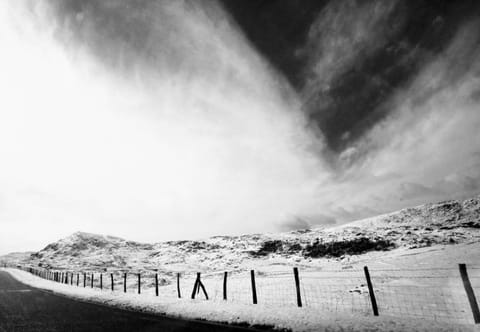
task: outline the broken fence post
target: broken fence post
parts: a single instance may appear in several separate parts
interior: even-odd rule
[[[459,264],[459,269],[464,287],[466,292],[467,296],[472,312],[475,324],[480,324],[480,312],[478,304],[476,300],[474,292],[469,279],[467,271],[466,264]]]
[[[364,266],[364,271],[366,279],[370,297],[374,316],[379,316],[378,309],[375,296],[373,287],[370,276],[369,271],[367,266]]]
[[[201,281],[201,273],[199,272],[197,272],[197,277],[194,285],[194,289],[193,289],[191,298],[194,299],[195,297],[195,295],[200,293],[200,290],[201,288],[207,300],[209,299],[208,295],[204,286],[202,282]]]
[[[199,273],[197,273],[197,277],[194,284],[193,290],[191,295],[191,299],[194,299],[196,294],[197,294],[197,290],[199,287]]]

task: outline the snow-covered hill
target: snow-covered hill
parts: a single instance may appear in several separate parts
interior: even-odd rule
[[[248,269],[258,266],[274,266],[279,269],[296,265],[311,269],[321,268],[327,261],[342,264],[348,264],[353,260],[362,258],[367,251],[371,255],[385,255],[384,250],[395,251],[441,245],[454,245],[480,242],[480,196],[462,201],[451,201],[423,205],[334,227],[274,234],[260,234],[237,236],[218,236],[199,241],[174,241],[148,244],[129,241],[116,237],[79,232],[53,243],[36,253],[19,254],[0,257],[0,261],[37,265],[59,269],[106,270],[156,270],[169,274],[180,271],[197,271],[236,270]]]

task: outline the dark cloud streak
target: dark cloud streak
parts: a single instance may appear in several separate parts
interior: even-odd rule
[[[312,56],[319,57],[321,53],[309,51],[309,36],[311,45],[322,43],[322,31],[335,42],[339,40],[352,41],[357,32],[355,24],[365,25],[375,18],[382,6],[390,6],[395,2],[375,1],[280,1],[242,2],[223,0],[225,5],[242,27],[254,45],[287,77],[298,92],[304,95],[305,111],[309,114],[311,125],[320,129],[332,151],[341,152],[360,137],[392,111],[389,101],[398,90],[404,88],[417,74],[423,66],[445,50],[461,25],[479,13],[480,5],[479,1],[400,1],[393,9],[379,13],[378,23],[371,32],[372,36],[366,36],[353,50],[345,49],[345,52],[357,52],[355,59],[348,63],[340,63],[339,71],[317,78],[308,66]],[[312,32],[318,24],[322,25],[318,35]],[[329,52],[321,48],[319,52]],[[340,53],[336,57],[346,56]]]

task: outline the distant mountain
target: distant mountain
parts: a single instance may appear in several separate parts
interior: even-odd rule
[[[78,232],[68,237],[48,245],[43,249],[34,253],[14,253],[0,257],[0,261],[35,265],[60,269],[91,270],[157,270],[168,274],[179,271],[208,271],[230,269],[248,269],[255,265],[269,265],[290,266],[294,264],[303,264],[314,267],[319,265],[322,258],[342,260],[347,256],[362,254],[371,251],[420,248],[438,245],[449,245],[475,243],[480,243],[480,196],[462,201],[449,201],[432,204],[427,204],[330,228],[297,231],[275,234],[260,234],[237,236],[217,236],[201,241],[174,241],[149,244],[128,241],[117,237]]]

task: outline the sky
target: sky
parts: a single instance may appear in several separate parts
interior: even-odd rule
[[[201,238],[216,235],[274,232],[338,224],[428,202],[469,197],[480,192],[480,4],[476,1],[322,1],[304,0],[266,1],[40,0],[20,0],[0,3],[0,200],[0,254],[13,251],[38,250],[53,241],[77,231],[108,234],[144,242]]]

